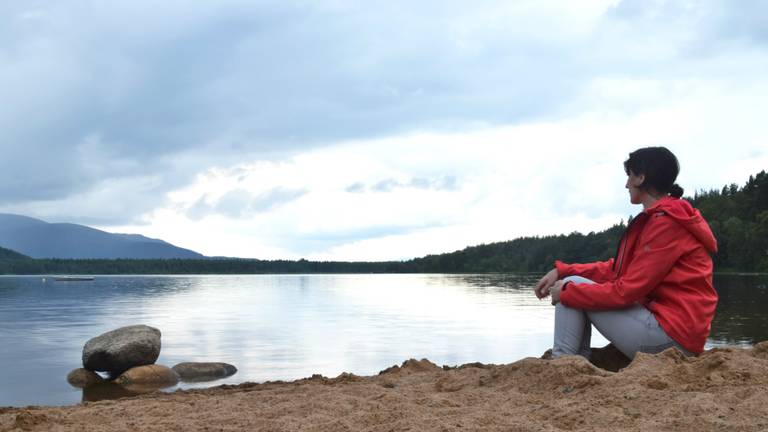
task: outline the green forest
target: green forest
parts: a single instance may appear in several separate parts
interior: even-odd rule
[[[608,259],[614,255],[617,244],[626,226],[623,221],[603,231],[584,234],[576,232],[567,235],[527,237],[507,241],[468,247],[460,251],[423,257],[405,261],[377,262],[330,262],[215,258],[188,260],[177,259],[161,260],[101,259],[91,260],[34,259],[0,247],[0,274],[250,274],[273,273],[434,273],[543,272],[551,268],[555,259],[571,262],[588,262]],[[763,171],[749,178],[745,185],[729,184],[720,190],[700,191],[687,199],[700,210],[709,223],[718,241],[719,251],[713,256],[716,272],[768,272],[768,173]]]

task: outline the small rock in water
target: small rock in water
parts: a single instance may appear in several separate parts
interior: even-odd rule
[[[180,377],[183,381],[208,381],[222,378],[230,376],[237,372],[237,368],[230,364],[218,362],[184,362],[176,365],[172,368]]]
[[[165,366],[153,364],[151,365],[140,366],[129,369],[115,379],[115,382],[124,386],[152,386],[158,388],[172,386],[179,382],[179,375],[173,370]]]
[[[161,345],[161,334],[158,329],[144,325],[134,325],[120,328],[103,334],[89,340],[84,346],[82,357],[84,368],[93,371],[102,371],[117,375],[133,367],[153,364],[159,356]]]
[[[91,371],[87,370],[83,368],[79,368],[70,372],[67,376],[67,381],[73,386],[79,388],[84,388],[105,382],[103,378],[97,374]]]

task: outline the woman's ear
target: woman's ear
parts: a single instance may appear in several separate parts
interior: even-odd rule
[[[642,186],[644,183],[645,179],[645,175],[643,174],[640,175],[635,177],[633,186],[638,188]]]

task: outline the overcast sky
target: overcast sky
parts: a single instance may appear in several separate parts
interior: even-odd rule
[[[141,233],[207,254],[245,257],[362,260],[403,259],[526,235],[601,230],[641,210],[629,204],[622,164],[629,152],[643,146],[666,145],[681,159],[680,183],[689,192],[745,182],[749,175],[768,168],[768,9],[765,1],[539,1],[183,1],[38,1],[0,2],[0,212],[18,213],[50,221],[81,223],[114,232]]]

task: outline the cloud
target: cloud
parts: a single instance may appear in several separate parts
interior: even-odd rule
[[[386,179],[378,182],[371,187],[372,190],[376,192],[390,192],[397,187],[401,185],[397,180],[393,179]]]
[[[209,197],[205,195],[187,208],[186,215],[193,220],[198,220],[213,214],[217,214],[236,219],[248,217],[261,213],[269,211],[298,199],[307,193],[308,189],[288,189],[280,187],[276,187],[255,195],[250,191],[243,189],[237,189],[226,192],[212,204],[208,203]]]
[[[732,2],[724,0],[671,1],[621,0],[606,10],[606,19],[628,24],[632,30],[638,31],[649,30],[661,30],[668,33],[675,32],[684,38],[677,43],[697,49],[683,49],[686,54],[717,51],[726,45],[753,44],[762,45],[768,42],[768,29],[766,19],[766,4],[759,0],[748,0],[740,2],[736,8]],[[706,45],[712,45],[711,49],[707,49]]]
[[[346,191],[350,193],[361,193],[365,191],[366,187],[364,183],[360,182],[356,182],[352,184],[345,188],[345,192]]]
[[[355,255],[348,255],[344,257],[328,253],[328,251],[363,241],[395,237],[406,237],[422,231],[440,227],[437,223],[431,226],[422,225],[413,221],[411,225],[381,225],[362,228],[348,229],[310,233],[300,236],[287,236],[280,238],[280,245],[288,250],[288,254],[282,256],[290,256],[322,260],[368,260],[386,257],[381,260],[399,259],[399,256],[393,256],[390,251],[373,256],[370,251],[355,251]]]
[[[480,9],[459,4],[427,3],[402,8],[396,4],[251,2],[235,1],[189,5],[173,2],[159,6],[142,0],[130,2],[63,4],[51,1],[5,4],[2,9],[0,77],[4,90],[4,104],[0,111],[4,157],[0,164],[0,205],[63,198],[94,192],[104,182],[146,176],[158,176],[158,190],[172,190],[212,164],[227,165],[246,158],[281,157],[290,152],[350,139],[390,135],[415,129],[461,129],[467,126],[508,123],[552,113],[574,91],[553,59],[570,57],[569,38],[584,30],[585,24],[538,42],[530,18],[543,20],[542,26],[556,28],[566,17],[560,14],[548,15],[554,8],[529,4],[522,7],[490,2]],[[587,21],[600,14],[600,7],[575,10],[572,17]],[[149,197],[147,205],[137,206],[128,217],[141,215],[158,203]],[[388,31],[396,21],[400,32]],[[523,42],[537,42],[535,50]]]
[[[681,180],[690,190],[741,181],[740,170],[762,164],[767,137],[763,116],[768,98],[765,9],[764,2],[596,0],[584,1],[378,2],[321,1],[308,3],[234,0],[189,3],[136,0],[104,3],[6,2],[0,5],[0,131],[0,211],[136,231],[174,241],[212,255],[363,257],[368,246],[385,257],[400,240],[413,255],[531,232],[579,229],[631,212],[621,192],[604,193],[622,175],[611,170],[633,147],[668,144],[684,163]]]
[[[351,193],[361,193],[366,191],[377,192],[391,192],[397,189],[409,188],[438,191],[443,190],[447,191],[456,190],[458,187],[456,176],[448,175],[436,178],[414,177],[406,181],[402,181],[392,178],[380,180],[369,186],[361,182],[356,182],[344,189]]]

